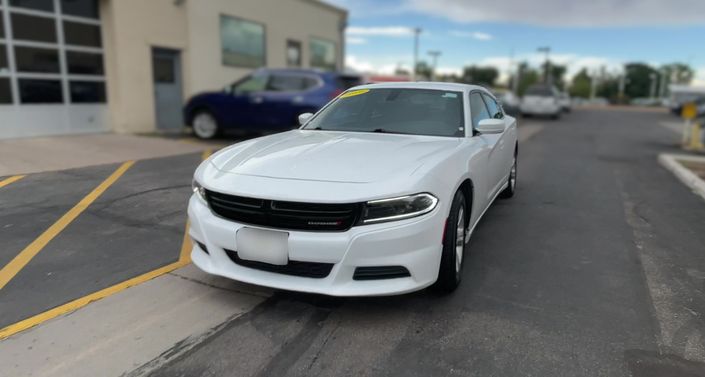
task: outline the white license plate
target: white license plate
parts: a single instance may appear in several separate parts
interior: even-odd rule
[[[288,238],[289,234],[285,232],[243,227],[236,232],[236,242],[238,257],[245,260],[261,262],[276,265],[286,265],[288,262]]]

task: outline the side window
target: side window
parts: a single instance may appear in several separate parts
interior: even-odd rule
[[[243,94],[247,93],[264,91],[267,85],[268,79],[267,75],[260,74],[256,74],[248,77],[234,84],[233,85],[232,92],[235,94]]]
[[[472,123],[473,129],[476,129],[478,125],[481,120],[491,118],[484,102],[480,93],[475,92],[470,94],[470,103]]]
[[[301,91],[304,87],[304,77],[296,75],[273,74],[267,86],[267,91],[286,92],[290,92]]]
[[[501,108],[494,99],[484,94],[483,95],[486,103],[489,110],[489,115],[493,118],[497,119],[501,119],[505,117]]]

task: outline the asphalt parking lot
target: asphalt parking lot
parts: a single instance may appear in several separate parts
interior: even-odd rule
[[[557,121],[530,119],[522,122],[518,196],[496,203],[485,216],[468,245],[464,282],[453,295],[442,297],[426,291],[390,298],[342,299],[262,289],[206,276],[188,264],[185,209],[194,168],[211,151],[29,175],[0,188],[0,266],[7,266],[0,273],[0,375],[307,376],[438,376],[704,376],[705,368],[705,203],[657,164],[658,153],[672,150],[680,135],[659,124],[670,116],[649,111],[579,109]]]

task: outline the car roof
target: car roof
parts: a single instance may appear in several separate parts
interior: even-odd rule
[[[474,85],[458,83],[436,82],[387,82],[383,83],[367,84],[354,87],[350,89],[377,89],[400,88],[425,89],[456,91],[460,91],[481,90],[487,93],[491,94],[490,91],[483,87],[478,85]]]
[[[306,74],[311,74],[329,76],[355,76],[350,74],[342,73],[327,71],[321,69],[315,68],[268,68],[264,67],[256,70],[257,72],[276,73]]]

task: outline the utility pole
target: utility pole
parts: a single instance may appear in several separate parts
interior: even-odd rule
[[[544,83],[548,84],[548,85],[552,84],[552,76],[550,73],[550,63],[549,56],[551,49],[548,45],[543,47],[539,47],[536,51],[545,53],[545,66]]]
[[[412,81],[416,81],[417,76],[416,69],[417,71],[418,61],[419,39],[420,34],[423,30],[419,27],[416,27],[412,29],[412,30],[414,34],[414,57],[413,62],[412,73],[411,75]]]
[[[623,72],[619,77],[619,83],[618,88],[619,92],[618,96],[619,102],[620,104],[624,102],[624,96],[626,81],[626,73]]]
[[[426,52],[432,57],[432,67],[431,80],[434,81],[436,80],[436,74],[437,62],[440,55],[441,57],[441,51],[437,50],[434,50]]]
[[[651,73],[649,76],[651,81],[650,90],[650,99],[654,99],[656,94],[657,73]]]
[[[667,72],[668,74],[668,70],[664,67],[663,67],[660,72],[659,93],[659,98],[664,99],[666,95],[666,88],[668,77]]]
[[[591,81],[590,96],[590,100],[594,100],[596,95],[597,85],[597,79],[598,71],[594,70],[591,76]]]

